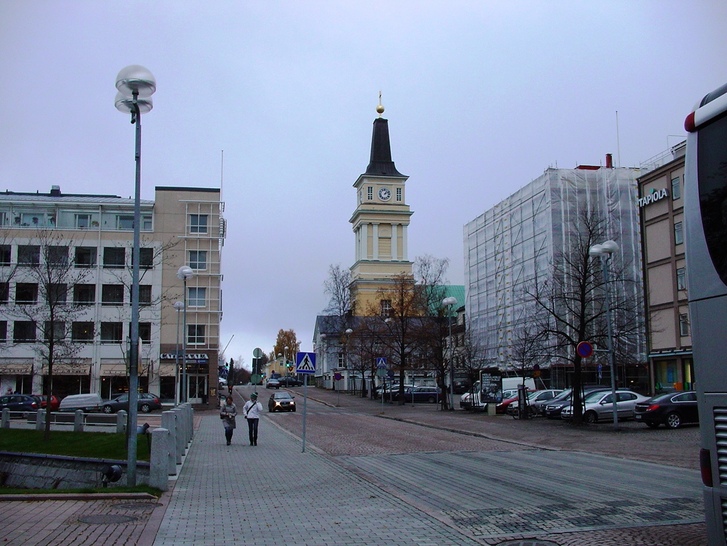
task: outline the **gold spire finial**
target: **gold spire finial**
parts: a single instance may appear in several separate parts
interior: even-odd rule
[[[381,102],[381,98],[382,94],[380,90],[379,92],[379,103],[376,108],[376,110],[379,115],[380,118],[385,109]]]

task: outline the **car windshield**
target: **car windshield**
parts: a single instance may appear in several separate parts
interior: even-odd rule
[[[552,402],[568,400],[568,398],[569,400],[571,395],[572,389],[566,389],[553,399]]]
[[[292,399],[292,397],[289,393],[285,392],[279,392],[281,393],[276,393],[273,395],[275,399]]]
[[[584,401],[587,402],[594,402],[599,400],[608,391],[595,391],[586,395]]]

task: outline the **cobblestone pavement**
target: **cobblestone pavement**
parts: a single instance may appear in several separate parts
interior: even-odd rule
[[[196,435],[172,490],[158,501],[103,499],[3,503],[0,543],[64,545],[118,544],[148,546],[215,544],[231,542],[302,545],[415,544],[602,546],[617,545],[706,546],[697,468],[698,428],[652,430],[634,423],[623,423],[615,431],[612,424],[573,428],[555,420],[514,421],[511,417],[439,411],[432,405],[388,405],[345,394],[307,388],[305,452],[302,438],[303,388],[295,388],[297,413],[263,415],[258,447],[247,445],[245,421],[241,419],[231,446],[227,447],[216,410],[196,412]],[[561,495],[546,488],[527,504],[509,502],[507,488],[538,475],[547,482],[583,473],[595,489],[571,489]],[[617,496],[608,481],[634,481],[628,496]],[[552,474],[534,473],[534,468],[552,469]],[[241,388],[237,393],[246,396],[250,388]],[[590,472],[596,466],[606,474]],[[468,473],[475,478],[461,482]]]

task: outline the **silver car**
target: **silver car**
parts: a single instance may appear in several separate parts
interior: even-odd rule
[[[596,391],[586,396],[583,402],[584,403],[583,416],[585,422],[590,423],[596,423],[601,420],[613,419],[613,393],[610,391]],[[619,420],[634,419],[634,410],[637,403],[644,402],[650,398],[628,390],[620,390],[616,392],[617,401],[616,406]],[[561,415],[562,419],[570,419],[572,416],[572,405],[563,408]]]

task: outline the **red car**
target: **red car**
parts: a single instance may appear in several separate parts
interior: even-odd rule
[[[506,399],[496,405],[496,414],[505,414],[509,405],[514,402],[519,400],[517,394],[516,396]],[[531,390],[527,390],[528,393],[534,392],[536,391]]]
[[[60,401],[55,395],[51,395],[51,411],[57,411],[60,405]],[[39,403],[41,408],[47,408],[47,395],[32,395],[39,399]]]

